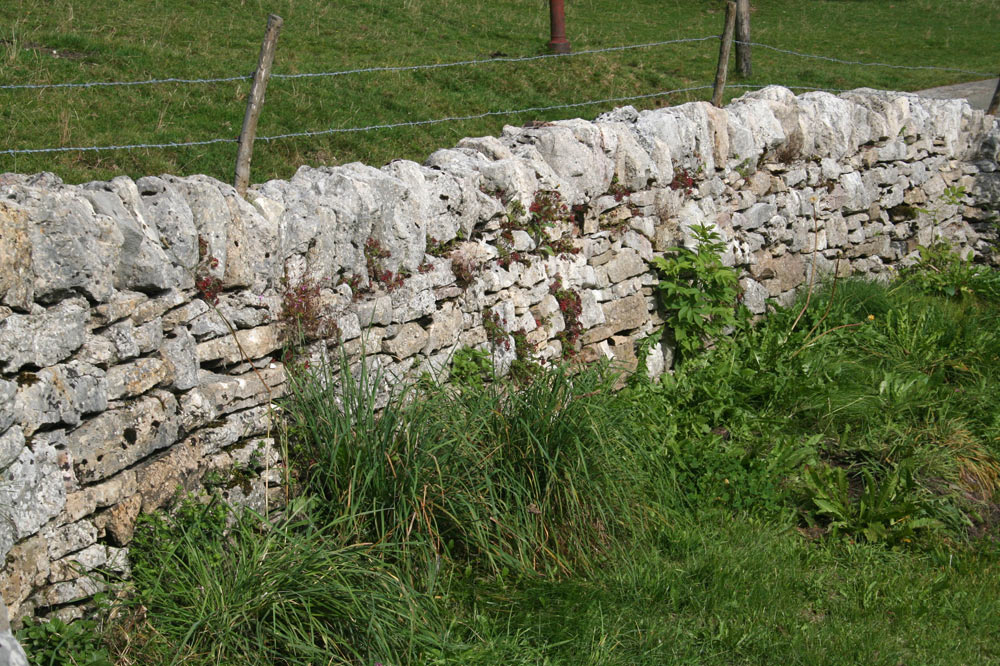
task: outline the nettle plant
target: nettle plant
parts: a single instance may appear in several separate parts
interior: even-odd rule
[[[656,287],[668,327],[673,329],[680,363],[686,361],[699,353],[707,342],[718,337],[738,324],[737,303],[740,291],[736,269],[723,265],[720,256],[725,246],[717,232],[703,224],[690,227],[697,248],[675,247],[666,256],[653,258],[652,263],[661,278]]]

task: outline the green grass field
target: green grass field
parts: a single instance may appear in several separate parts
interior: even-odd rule
[[[110,0],[97,9],[78,0],[10,0],[0,5],[0,85],[235,76],[253,72],[268,12],[284,17],[274,72],[288,74],[490,58],[494,53],[516,57],[543,54],[548,37],[548,3],[543,0],[497,0],[481,3],[446,0],[349,1],[293,0],[224,2],[219,0],[132,3]],[[394,73],[370,73],[330,78],[271,80],[259,130],[260,136],[431,119],[645,94],[712,83],[719,45],[710,41],[561,59]],[[753,40],[783,48],[851,60],[948,67],[987,72],[996,71],[1000,7],[994,0],[758,0],[753,15]],[[215,84],[0,91],[0,150],[13,149],[182,142],[238,136],[250,83],[232,82]],[[452,146],[460,137],[497,133],[503,124],[568,117],[592,117],[615,105],[603,104],[571,109],[413,127],[257,143],[252,174],[254,182],[291,175],[299,165],[339,164],[358,160],[377,165],[398,158],[421,160],[436,148]],[[720,34],[723,16],[721,0],[571,0],[567,5],[568,34],[575,51]],[[231,181],[235,144],[183,148],[33,155],[0,155],[0,171],[53,171],[71,183],[127,175],[204,173]],[[755,50],[753,78],[735,83],[850,88],[861,86],[913,90],[978,78],[955,72],[858,67]],[[710,90],[636,102],[646,108],[710,97]]]

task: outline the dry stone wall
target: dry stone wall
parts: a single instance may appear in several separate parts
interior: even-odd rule
[[[285,350],[302,336],[320,336],[294,357],[302,364],[342,351],[382,368],[389,383],[427,372],[446,377],[451,356],[461,346],[488,348],[502,369],[527,354],[544,361],[613,359],[634,368],[637,341],[660,327],[649,260],[691,239],[692,225],[713,226],[726,243],[724,262],[741,270],[742,301],[755,313],[765,313],[769,299],[786,304],[813,272],[885,276],[913,257],[917,246],[942,237],[980,261],[999,263],[996,216],[1000,201],[1000,124],[965,104],[862,89],[837,96],[771,87],[746,96],[719,110],[703,102],[640,113],[627,106],[597,118],[505,128],[501,136],[463,139],[455,148],[435,152],[423,165],[399,160],[382,167],[301,168],[292,179],[256,185],[243,200],[232,187],[203,176],[127,178],[71,186],[50,175],[0,175],[0,589],[14,616],[79,613],[77,604],[103,588],[106,573],[128,575],[128,546],[138,514],[161,508],[178,491],[214,482],[230,501],[262,508],[281,500],[282,459],[271,428],[272,405],[286,391]],[[652,375],[670,369],[672,352],[666,341],[653,348],[646,363]],[[242,482],[225,483],[235,466]]]

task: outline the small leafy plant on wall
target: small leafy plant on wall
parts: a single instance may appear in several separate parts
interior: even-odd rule
[[[294,361],[305,344],[313,340],[326,339],[338,339],[340,332],[336,322],[323,311],[321,300],[321,283],[307,278],[295,284],[287,284],[282,295],[282,308],[278,319],[282,325],[283,339],[285,346],[283,361],[289,363]]]
[[[210,254],[208,241],[202,236],[198,236],[199,261],[196,268],[195,285],[202,299],[210,305],[218,304],[218,296],[222,289],[222,281],[211,272],[218,268],[220,262],[215,256]]]
[[[555,298],[564,320],[564,328],[556,336],[562,346],[562,354],[564,359],[572,359],[578,352],[576,345],[583,332],[583,326],[581,322],[582,306],[581,296],[578,292],[563,286],[561,276],[556,276],[549,286],[549,291]]]
[[[509,376],[515,384],[522,385],[530,383],[541,371],[541,366],[531,357],[535,347],[528,342],[527,333],[523,328],[508,332],[505,327],[507,322],[497,312],[489,311],[484,314],[483,323],[486,333],[488,342],[492,351],[491,358],[495,358],[498,352],[514,350],[516,356],[511,363],[509,371]]]
[[[738,312],[746,312],[737,303],[740,292],[736,269],[723,265],[720,256],[725,246],[717,232],[704,225],[691,226],[691,232],[697,244],[694,249],[682,246],[674,248],[664,257],[655,257],[652,263],[661,278],[656,287],[665,315],[666,323],[674,332],[679,362],[685,362],[699,353],[709,341],[718,337],[739,323]]]
[[[527,211],[519,201],[514,198],[507,203],[507,212],[501,223],[501,229],[497,245],[499,250],[499,265],[506,269],[514,262],[523,261],[530,256],[550,256],[576,254],[580,251],[573,243],[572,238],[564,236],[560,228],[566,225],[572,225],[574,217],[570,208],[563,200],[558,190],[539,190],[535,195]],[[535,246],[532,253],[524,253],[514,250],[514,230],[523,230],[530,236]]]

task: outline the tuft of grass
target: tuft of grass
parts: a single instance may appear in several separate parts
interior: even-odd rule
[[[132,550],[135,593],[129,604],[130,611],[111,638],[123,656],[148,663],[243,664],[355,664],[382,660],[404,661],[437,645],[442,631],[429,598],[419,594],[385,564],[395,544],[345,544],[334,523],[318,524],[310,517],[317,507],[308,503],[293,503],[282,520],[271,524],[251,512],[232,514],[214,498],[205,505],[189,499],[172,521],[154,515],[141,521]]]
[[[292,451],[303,471],[304,488],[348,520],[353,538],[363,541],[404,541],[492,575],[504,570],[527,572],[567,571],[592,565],[613,538],[629,529],[629,479],[618,476],[620,468],[638,464],[626,452],[606,446],[614,418],[600,399],[614,381],[597,369],[573,375],[557,369],[518,389],[504,382],[469,384],[460,389],[426,383],[387,396],[388,404],[380,411],[376,409],[382,391],[388,391],[382,374],[362,364],[354,370],[344,358],[336,374],[330,366],[293,382],[293,397],[286,408],[291,420]],[[604,464],[618,454],[618,465]]]

